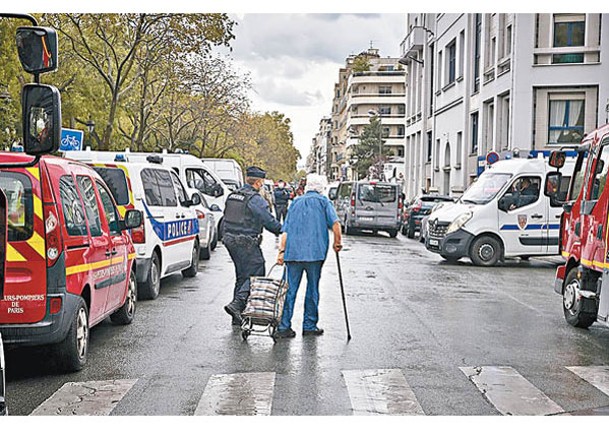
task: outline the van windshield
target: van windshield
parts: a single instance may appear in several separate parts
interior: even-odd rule
[[[358,196],[361,201],[381,203],[388,203],[396,201],[397,195],[397,191],[396,186],[390,185],[374,184],[360,184],[358,190]]]
[[[33,235],[33,210],[32,187],[29,177],[24,174],[9,172],[0,172],[0,187],[4,192],[7,198],[8,236],[8,241],[22,241],[27,240]]]
[[[460,202],[464,203],[485,204],[492,200],[512,177],[511,174],[488,172],[483,172],[477,181],[472,184],[461,197]]]

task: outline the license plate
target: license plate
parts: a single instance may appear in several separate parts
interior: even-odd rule
[[[433,246],[439,246],[439,241],[434,239],[430,239],[429,242],[430,245]]]
[[[364,221],[373,221],[374,218],[372,217],[359,217],[359,220]]]

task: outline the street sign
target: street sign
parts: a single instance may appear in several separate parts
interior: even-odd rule
[[[61,141],[59,149],[61,151],[79,151],[83,149],[83,144],[84,132],[80,130],[62,128],[61,133]]]
[[[499,154],[493,151],[492,151],[488,153],[486,157],[486,160],[489,165],[491,165],[497,162],[500,158]]]

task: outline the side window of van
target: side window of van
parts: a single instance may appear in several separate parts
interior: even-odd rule
[[[184,205],[187,199],[187,196],[183,186],[182,185],[178,177],[175,173],[171,173],[171,177],[175,188],[178,194],[178,199],[181,205]]]
[[[202,192],[205,190],[205,182],[202,176],[198,171],[191,169],[186,169],[186,176],[187,184],[189,188],[194,188]]]
[[[8,206],[8,241],[18,241],[27,240],[32,236],[34,222],[32,190],[32,185],[30,179],[24,174],[9,172],[0,172],[0,187],[4,192],[7,198]]]
[[[539,199],[541,187],[541,177],[523,176],[514,181],[510,187],[499,201],[499,207],[501,210],[508,211],[514,210],[534,203]]]
[[[143,169],[140,174],[142,183],[144,188],[146,203],[150,206],[162,206],[163,202],[161,194],[155,174],[153,169]]]
[[[72,236],[87,236],[87,229],[83,207],[74,182],[71,176],[66,175],[60,177],[59,186],[60,195],[67,233]]]
[[[589,197],[590,200],[598,200],[606,184],[607,176],[609,169],[609,145],[605,145],[602,149],[600,156],[596,164],[593,181],[590,192]]]
[[[115,199],[116,203],[119,205],[127,205],[130,203],[129,192],[125,174],[122,169],[106,167],[94,167],[93,169],[98,173],[99,173],[110,190]]]
[[[141,171],[141,178],[145,193],[146,201],[149,206],[166,206],[173,207],[177,206],[177,199],[172,180],[169,172],[164,170],[147,168]]]
[[[92,180],[86,176],[76,176],[78,187],[84,202],[86,214],[90,231],[92,237],[97,237],[102,235],[102,230],[100,214],[96,196]]]
[[[115,208],[111,198],[111,195],[101,183],[96,182],[97,188],[99,192],[101,201],[108,224],[110,232],[113,234],[120,234],[119,221],[117,210]]]
[[[163,205],[169,207],[173,207],[177,206],[177,201],[176,192],[172,181],[171,176],[169,171],[161,170],[154,170],[155,174],[157,178],[159,188],[163,201]]]

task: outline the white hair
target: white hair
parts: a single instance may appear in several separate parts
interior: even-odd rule
[[[307,175],[306,180],[305,192],[311,191],[315,191],[319,193],[323,193],[323,191],[327,184],[327,180],[325,176],[320,175],[313,173]]]

